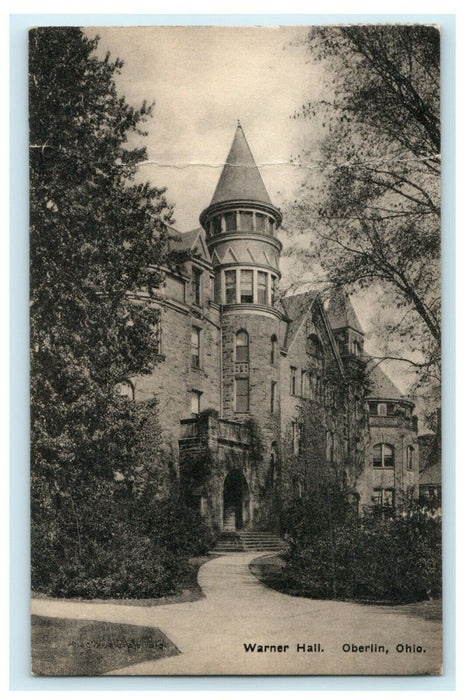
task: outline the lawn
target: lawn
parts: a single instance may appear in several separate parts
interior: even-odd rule
[[[146,627],[105,622],[75,620],[43,617],[33,615],[31,619],[31,666],[33,674],[43,676],[92,676],[101,675],[126,666],[149,660],[155,660],[180,653],[173,644],[159,629]]]
[[[292,588],[286,579],[284,571],[285,563],[281,556],[277,555],[267,555],[259,558],[252,561],[249,566],[250,571],[254,575],[263,583],[273,589],[285,594],[295,596],[304,597],[299,591]],[[413,617],[419,617],[428,620],[441,621],[442,617],[442,600],[426,600],[420,602],[407,604],[389,605],[385,606],[386,613],[391,612]],[[384,605],[373,601],[352,601],[351,602],[368,603],[374,605]]]

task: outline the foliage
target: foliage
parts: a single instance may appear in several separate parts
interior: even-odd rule
[[[321,100],[305,104],[296,116],[312,121],[314,132],[321,134],[319,159],[320,175],[311,169],[287,218],[296,231],[310,230],[316,234],[311,249],[294,245],[290,252],[306,259],[311,270],[322,267],[328,288],[358,288],[375,293],[381,307],[386,310],[384,356],[409,362],[421,382],[437,384],[439,380],[440,332],[440,228],[439,179],[440,168],[439,81],[439,31],[436,27],[422,25],[314,27],[310,29],[307,39],[308,51],[314,60],[324,62],[327,69]],[[300,154],[298,163],[315,158],[315,147]]]
[[[157,320],[157,310],[146,304],[135,304],[130,297],[142,289],[154,290],[161,281],[160,266],[166,257],[166,226],[171,213],[160,190],[132,182],[139,161],[145,157],[145,149],[128,149],[126,145],[129,134],[140,131],[140,125],[153,111],[147,104],[136,110],[117,96],[113,76],[121,70],[122,61],[99,60],[92,55],[98,41],[86,39],[77,27],[55,27],[30,30],[30,132],[31,338],[32,468],[48,478],[69,483],[90,469],[109,478],[117,461],[120,470],[129,468],[127,432],[132,424],[134,408],[114,398],[115,384],[124,376],[151,370],[156,359],[156,342],[152,329]]]
[[[87,598],[105,598],[156,597],[179,592],[189,569],[188,556],[206,552],[212,546],[211,535],[199,516],[179,500],[170,498],[157,501],[150,487],[136,499],[126,483],[114,482],[111,488],[101,478],[96,478],[76,493],[68,492],[48,499],[48,519],[33,517],[32,538],[32,585],[35,590],[59,596],[81,596]],[[42,507],[44,497],[38,497],[33,489],[33,511]]]
[[[175,591],[187,566],[188,554],[206,550],[208,535],[197,517],[180,504],[158,499],[169,491],[169,456],[163,453],[155,403],[140,404],[118,396],[115,388],[122,379],[151,371],[157,360],[157,342],[153,327],[159,317],[151,301],[163,277],[161,270],[167,263],[167,226],[172,217],[162,189],[134,182],[138,163],[146,157],[145,148],[130,148],[127,141],[135,134],[144,135],[140,125],[152,115],[152,106],[133,107],[117,95],[114,79],[123,66],[121,60],[99,59],[94,54],[99,39],[90,40],[76,27],[47,27],[30,30],[30,105],[31,375],[31,456],[32,584],[38,589],[60,595],[107,596],[156,596]]]
[[[374,512],[362,518],[354,513],[337,494],[332,494],[331,520],[321,503],[302,501],[286,515],[283,522],[289,547],[286,557],[286,566],[283,572],[288,587],[302,595],[316,598],[372,600],[396,603],[404,603],[440,597],[441,593],[441,523],[416,506],[403,517],[388,518]]]

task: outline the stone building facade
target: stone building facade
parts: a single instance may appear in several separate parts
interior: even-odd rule
[[[159,362],[151,375],[128,378],[127,385],[136,402],[157,398],[160,425],[177,467],[180,486],[212,526],[220,530],[277,529],[280,507],[291,498],[309,493],[317,473],[331,473],[359,507],[381,504],[395,506],[406,492],[418,489],[418,460],[417,431],[412,402],[406,401],[380,368],[370,362],[364,351],[364,334],[348,296],[337,294],[324,300],[314,291],[278,298],[281,213],[271,202],[240,124],[210,205],[200,214],[200,227],[184,234],[172,229],[171,247],[185,259],[175,272],[167,272],[165,285],[156,303],[160,309],[160,323],[157,329]]]

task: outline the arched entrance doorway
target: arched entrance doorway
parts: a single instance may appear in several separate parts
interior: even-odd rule
[[[249,508],[250,502],[249,489],[246,480],[241,470],[233,469],[226,477],[223,490],[223,530],[235,530],[243,528],[249,522]]]

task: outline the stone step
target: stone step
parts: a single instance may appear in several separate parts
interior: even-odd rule
[[[220,535],[219,539],[213,551],[223,552],[234,551],[282,551],[284,548],[284,543],[276,534],[272,533],[249,531],[223,531]]]

